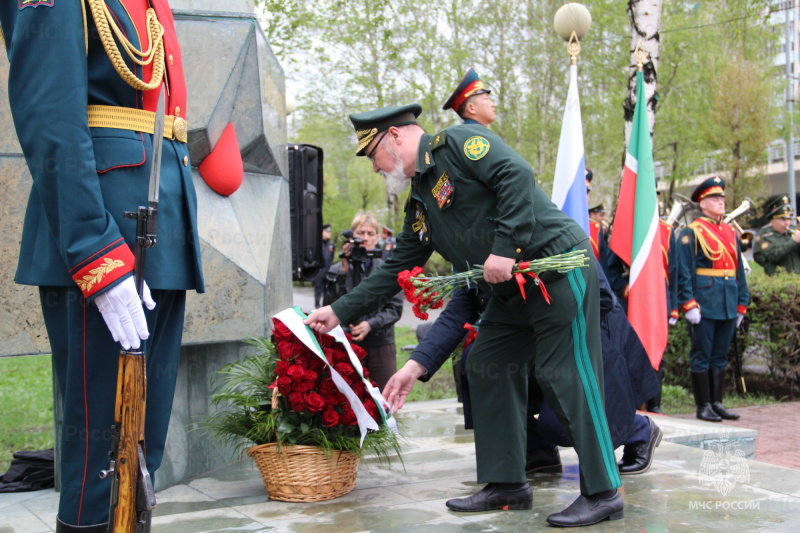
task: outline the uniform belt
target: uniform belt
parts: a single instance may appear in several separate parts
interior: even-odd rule
[[[98,127],[122,129],[152,134],[154,133],[155,117],[155,112],[124,107],[97,105],[88,105],[88,126],[93,127]],[[165,119],[163,136],[168,139],[186,143],[188,135],[187,121],[180,117],[166,114]]]
[[[724,269],[702,268],[696,268],[696,275],[702,275],[716,277],[736,277],[736,271],[732,269]]]

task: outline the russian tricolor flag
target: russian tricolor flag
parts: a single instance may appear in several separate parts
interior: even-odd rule
[[[589,234],[587,190],[586,186],[584,148],[580,105],[577,84],[577,65],[573,64],[570,68],[570,83],[563,118],[552,195],[551,199],[559,208],[574,220]]]

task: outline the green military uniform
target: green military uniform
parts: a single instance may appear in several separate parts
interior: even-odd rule
[[[500,284],[479,283],[493,297],[484,315],[480,332],[467,364],[474,410],[478,482],[524,482],[527,388],[530,368],[573,442],[580,459],[582,493],[589,496],[621,485],[603,408],[602,369],[599,322],[599,295],[597,267],[587,236],[577,224],[554,205],[536,183],[531,166],[498,137],[480,125],[455,125],[435,135],[422,134],[417,155],[417,171],[406,207],[404,225],[391,258],[350,293],[331,305],[340,322],[346,323],[390,298],[398,290],[397,275],[400,271],[424,264],[434,250],[460,269],[483,264],[490,254],[527,261],[578,249],[584,250],[590,266],[563,274],[547,272],[541,276],[552,301],[549,305],[534,282],[526,285],[527,302],[513,280]],[[361,153],[381,127],[386,109],[350,116],[362,141],[358,149]]]
[[[797,225],[790,227],[784,234],[777,231],[770,226],[763,227],[757,236],[754,251],[754,258],[757,263],[763,266],[766,274],[772,275],[777,272],[779,266],[787,272],[800,274],[800,243],[793,241],[792,234],[798,230]],[[770,214],[770,219],[793,218],[793,213],[790,205],[786,203],[775,207]]]

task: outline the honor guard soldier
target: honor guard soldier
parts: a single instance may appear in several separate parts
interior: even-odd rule
[[[753,257],[756,262],[763,266],[766,274],[773,275],[781,268],[787,272],[800,274],[800,235],[788,197],[783,196],[768,215],[770,223],[760,233],[755,244]]]
[[[99,472],[109,466],[120,347],[146,353],[147,383],[145,430],[146,465],[151,475],[161,464],[175,387],[187,290],[203,290],[196,211],[196,198],[187,148],[186,89],[178,41],[168,0],[20,0],[0,3],[1,36],[10,64],[8,87],[9,102],[18,137],[33,180],[23,227],[16,283],[38,286],[62,402],[63,423],[60,436],[60,496],[56,532],[106,532],[112,478],[100,479]],[[153,143],[162,143],[157,243],[147,254],[142,303],[133,279],[136,223],[124,215],[148,204]],[[153,138],[156,105],[164,88],[166,107],[163,138]]]
[[[589,216],[589,236],[593,251],[597,260],[604,264],[605,260],[607,245],[607,238],[604,223],[607,212],[602,202],[589,208],[588,212]]]
[[[480,124],[487,127],[495,120],[495,105],[489,95],[491,91],[485,87],[474,68],[470,67],[456,89],[443,106],[443,110],[452,109],[463,119],[465,124]]]
[[[538,186],[530,165],[498,137],[482,126],[472,124],[454,125],[432,136],[415,123],[422,107],[412,104],[350,115],[358,140],[357,155],[367,155],[375,171],[383,174],[390,190],[403,189],[411,180],[412,188],[406,204],[404,225],[392,257],[356,288],[329,307],[318,309],[305,322],[322,333],[375,307],[398,291],[397,273],[424,264],[435,250],[454,265],[484,265],[484,274],[478,288],[492,294],[466,367],[473,401],[478,481],[487,485],[475,495],[447,501],[449,509],[465,512],[498,509],[531,509],[533,495],[524,475],[528,378],[531,370],[574,444],[580,460],[581,495],[567,510],[548,516],[548,523],[558,526],[580,526],[623,517],[623,499],[616,489],[621,484],[603,408],[603,379],[600,337],[598,267],[583,229],[555,206]],[[582,250],[588,266],[564,273],[546,272],[540,276],[549,294],[550,304],[535,283],[524,284],[525,300],[512,276],[515,262],[559,254],[572,250]]]
[[[681,232],[677,246],[678,303],[691,327],[692,345],[690,355],[691,380],[697,408],[697,419],[718,422],[722,419],[738,419],[739,415],[726,410],[722,403],[729,345],[739,324],[745,315],[749,301],[749,293],[743,267],[740,244],[734,227],[722,222],[725,212],[725,180],[716,176],[707,179],[694,190],[691,200],[698,203],[703,214]]]

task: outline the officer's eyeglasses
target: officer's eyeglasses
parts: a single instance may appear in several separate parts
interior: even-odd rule
[[[378,147],[388,132],[388,130],[386,130],[378,141],[372,149],[366,156],[374,165],[375,162],[373,156]]]

